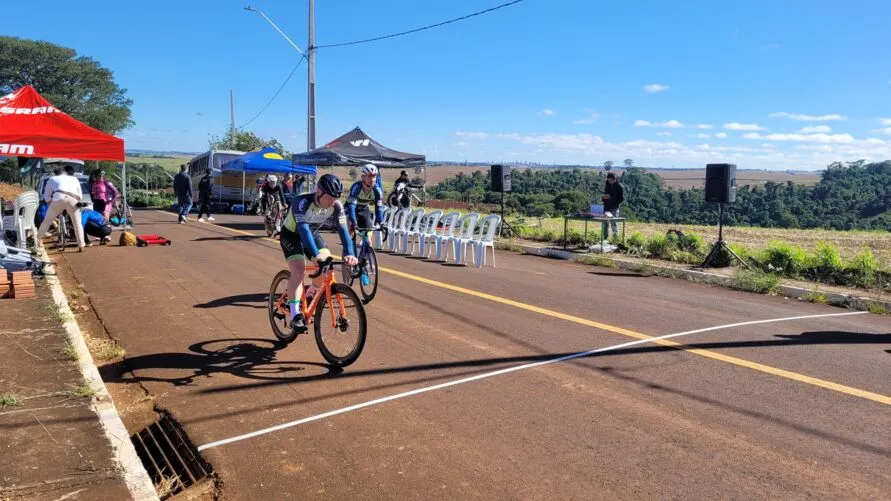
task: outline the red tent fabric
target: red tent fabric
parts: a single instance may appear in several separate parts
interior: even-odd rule
[[[0,156],[45,157],[59,157],[92,160],[125,161],[124,140],[90,127],[57,109],[29,85],[21,88],[13,93],[0,98]]]

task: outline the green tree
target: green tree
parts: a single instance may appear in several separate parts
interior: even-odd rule
[[[604,166],[605,170],[609,171],[614,166],[614,162],[610,161],[606,161],[605,163],[604,161]]]
[[[75,50],[43,41],[28,40],[14,37],[0,36],[0,95],[4,95],[30,84],[57,108],[92,127],[111,134],[116,134],[132,125],[131,110],[132,100],[126,97],[126,90],[119,87],[114,81],[112,72],[90,57],[78,56]]]
[[[623,164],[624,164],[626,168],[629,168],[633,166],[633,160],[629,158],[628,158],[624,160]]]
[[[214,137],[210,140],[209,145],[211,149],[227,149],[245,152],[254,151],[266,147],[270,147],[274,149],[279,153],[285,156],[289,154],[278,140],[274,138],[263,139],[253,132],[249,131],[237,131],[235,145],[231,145],[231,134],[227,131],[221,135]]]

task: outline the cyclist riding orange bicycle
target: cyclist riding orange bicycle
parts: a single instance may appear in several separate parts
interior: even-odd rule
[[[349,235],[345,210],[339,199],[343,192],[343,187],[340,180],[332,174],[325,174],[318,180],[316,192],[295,197],[282,227],[280,238],[280,246],[288,263],[290,274],[288,293],[291,323],[291,328],[298,333],[304,333],[307,329],[305,320],[300,311],[300,303],[303,296],[303,285],[305,270],[305,258],[314,259],[318,264],[330,259],[331,254],[324,241],[318,233],[318,229],[332,216],[336,223],[336,229],[342,243],[344,256],[343,260],[346,265],[354,267],[357,263],[353,242]],[[324,275],[313,280],[313,285],[316,289],[321,286]]]
[[[351,229],[355,231],[356,227],[367,230],[382,222],[384,215],[383,193],[376,184],[378,170],[376,166],[370,163],[364,165],[361,172],[361,181],[354,183],[350,189],[346,205]],[[374,203],[374,212],[372,215],[371,208]]]

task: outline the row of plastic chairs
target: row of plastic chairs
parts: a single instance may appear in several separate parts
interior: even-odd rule
[[[436,261],[447,261],[450,248],[454,264],[466,264],[468,247],[472,250],[474,263],[480,268],[486,264],[487,249],[492,249],[492,266],[495,267],[494,239],[502,218],[496,214],[483,217],[478,213],[469,213],[462,216],[458,211],[445,214],[440,210],[426,211],[422,208],[413,209],[409,208],[389,207],[385,214],[384,225],[389,233],[387,250],[401,255],[414,255],[416,248],[419,256],[429,259],[435,249]],[[380,233],[376,233],[374,242],[377,248],[384,248]]]
[[[27,237],[29,232],[36,236],[37,229],[34,223],[35,216],[39,205],[39,194],[35,191],[28,191],[18,195],[14,202],[14,210],[12,218],[12,228],[5,228],[0,216],[0,238],[6,238],[6,230],[13,230],[16,236],[15,246],[22,249],[26,248]]]

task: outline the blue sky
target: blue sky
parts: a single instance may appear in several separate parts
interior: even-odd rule
[[[316,56],[318,146],[358,125],[388,147],[426,154],[430,160],[519,161],[597,164],[631,158],[640,166],[699,167],[710,161],[731,161],[741,168],[818,169],[835,160],[891,159],[891,46],[887,32],[891,1],[745,1],[526,0],[507,8],[433,30],[368,44],[318,50]],[[249,3],[262,10],[304,50],[307,42],[307,1],[297,0],[204,0],[136,2],[94,0],[83,2],[34,0],[4,6],[5,18],[31,21],[5,24],[2,34],[55,42],[101,61],[133,100],[134,126],[123,134],[129,149],[202,151],[210,134],[221,134],[229,124],[229,88],[235,91],[236,125],[241,126],[261,109],[297,63],[299,56],[260,16],[242,9]],[[403,31],[499,5],[505,0],[451,0],[447,2],[399,0],[316,0],[316,44],[333,44]],[[292,152],[306,148],[306,67],[304,62],[270,108],[246,128],[278,139]]]

